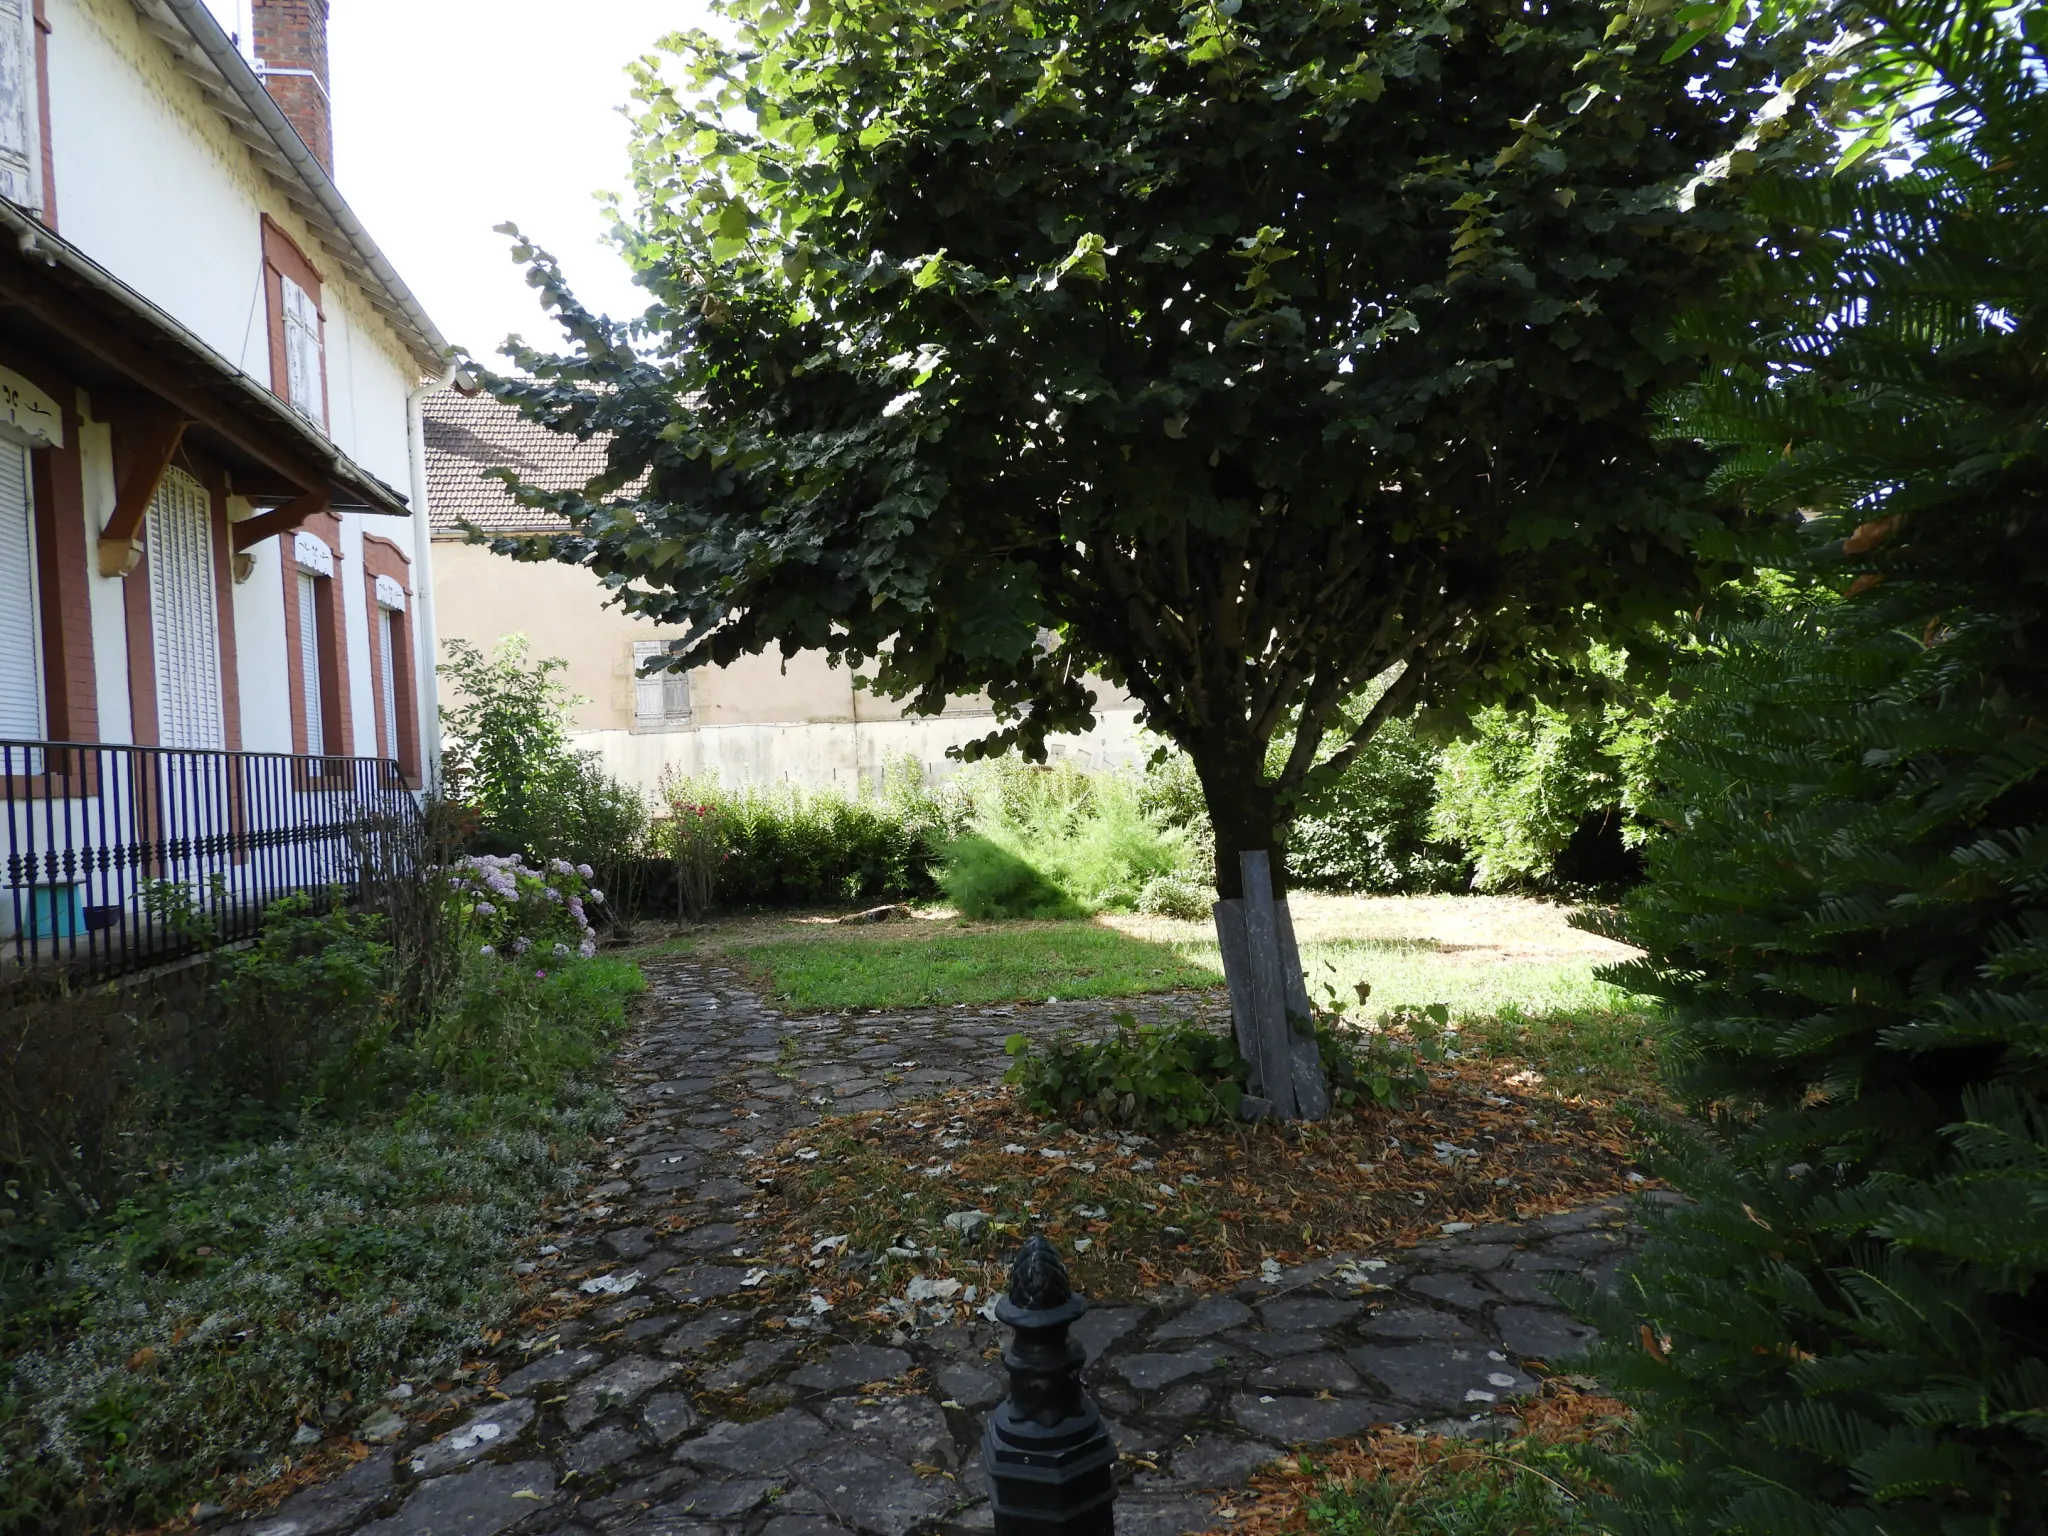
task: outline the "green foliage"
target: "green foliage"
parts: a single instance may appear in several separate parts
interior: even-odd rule
[[[614,1110],[587,1096],[565,1101],[427,1096],[391,1119],[324,1127],[300,1137],[201,1157],[171,1181],[149,1187],[64,1248],[60,1276],[27,1299],[9,1295],[0,1347],[0,1531],[32,1536],[79,1528],[82,1513],[99,1529],[175,1519],[240,1466],[257,1478],[281,1466],[298,1423],[338,1432],[376,1409],[396,1381],[425,1388],[463,1363],[518,1305],[505,1253],[527,1230],[542,1199],[571,1195],[584,1177],[580,1149],[617,1122]]]
[[[995,925],[975,931],[920,921],[929,934],[898,939],[894,926],[869,937],[740,946],[731,953],[744,966],[763,969],[776,1000],[797,1010],[893,1009],[1121,997],[1216,985],[1220,979],[1213,947],[1155,944],[1089,922],[1023,926]]]
[[[390,1038],[392,1022],[385,1004],[392,950],[382,939],[382,919],[350,912],[333,892],[321,901],[299,894],[270,906],[254,945],[227,957],[217,983],[220,1059],[212,1066],[221,1087],[276,1109],[309,1097],[338,1104],[358,1101],[375,1075],[377,1057]]]
[[[56,996],[0,1039],[10,1073],[0,1097],[0,1157],[62,1133],[88,1143],[47,1170],[70,1201],[67,1221],[0,1203],[0,1532],[41,1533],[162,1523],[238,1475],[259,1480],[280,1469],[301,1423],[331,1434],[353,1431],[401,1380],[420,1386],[449,1373],[518,1308],[505,1252],[531,1224],[540,1201],[577,1187],[596,1132],[616,1114],[582,1083],[623,1029],[626,1000],[643,985],[634,966],[583,958],[566,940],[589,937],[571,903],[596,896],[566,863],[538,873],[509,858],[478,858],[430,872],[410,907],[441,915],[418,930],[450,950],[458,982],[424,1018],[408,1011],[395,984],[388,918],[301,896],[273,906],[255,943],[225,956],[189,997]],[[542,964],[481,952],[477,937],[512,932],[553,941]]]
[[[1339,778],[1322,789],[1291,825],[1288,843],[1289,877],[1303,888],[1350,893],[1409,893],[1463,889],[1467,883],[1467,862],[1456,834],[1445,835],[1432,824],[1442,772],[1438,750],[1422,739],[1408,719],[1387,722]]]
[[[1567,1449],[1522,1440],[1492,1452],[1452,1454],[1420,1463],[1413,1473],[1398,1479],[1383,1476],[1325,1483],[1302,1510],[1314,1536],[1594,1536],[1599,1530],[1581,1505],[1584,1477]]]
[[[1721,367],[1677,402],[1682,428],[1725,449],[1722,483],[1758,505],[1795,505],[1813,514],[1801,566],[1841,594],[1730,637],[1674,724],[1663,762],[1677,834],[1651,852],[1653,879],[1618,927],[1647,957],[1616,977],[1668,1005],[1680,1093],[1709,1117],[1664,1135],[1667,1175],[1692,1202],[1663,1216],[1619,1297],[1587,1299],[1608,1337],[1593,1367],[1642,1408],[1642,1455],[1614,1467],[1613,1529],[1635,1533],[2015,1533],[2048,1527],[2048,1090],[2042,850],[2048,848],[2048,635],[2044,337],[2048,337],[2048,36],[2041,7],[1869,0],[1847,16],[1861,39],[1816,64],[1817,91],[1912,139],[1913,165],[1760,185],[1755,195],[1801,230],[1692,327],[1720,348]],[[1902,81],[1921,87],[1912,101],[1880,103]]]
[[[1164,879],[1191,883],[1200,877],[1187,834],[1147,813],[1144,791],[1124,774],[1088,774],[1068,766],[1035,769],[993,764],[964,782],[973,830],[948,846],[942,881],[947,898],[972,918],[1065,917],[1136,908],[1147,888]],[[1157,900],[1181,899],[1155,890]]]
[[[730,790],[713,781],[676,779],[663,783],[670,816],[659,841],[665,852],[697,871],[703,896],[727,905],[831,905],[930,896],[938,889],[936,871],[946,844],[962,824],[963,812],[953,797],[929,789],[914,767],[897,766],[874,787],[852,795],[831,787],[807,790],[793,785]]]
[[[1361,1028],[1344,1024],[1340,1014],[1318,1011],[1313,1026],[1325,1077],[1331,1088],[1333,1102],[1344,1108],[1369,1101],[1382,1107],[1401,1107],[1429,1087],[1424,1063],[1443,1060],[1451,1012],[1446,1004],[1434,1004],[1420,1007],[1400,1007],[1383,1014],[1372,1026]]]
[[[1470,734],[1443,749],[1430,825],[1434,836],[1464,848],[1474,867],[1472,886],[1483,890],[1551,884],[1563,855],[1588,824],[1611,828],[1621,848],[1638,849],[1647,841],[1652,827],[1642,812],[1651,793],[1654,755],[1669,702],[1665,697],[1643,698],[1626,688],[1622,659],[1610,654],[1596,657],[1593,673],[1612,684],[1621,696],[1572,713],[1539,704],[1515,713],[1494,706],[1475,716]]]
[[[975,919],[1070,918],[1085,915],[1085,909],[1071,895],[1030,860],[1001,843],[975,832],[953,840],[946,852],[941,881],[946,897],[964,916]]]
[[[483,852],[593,865],[613,895],[613,913],[628,914],[637,903],[649,832],[647,807],[639,792],[605,774],[594,755],[577,751],[569,740],[569,712],[577,701],[558,680],[567,663],[555,657],[527,663],[529,642],[523,634],[505,636],[488,658],[467,640],[449,640],[443,671],[457,700],[442,711],[448,729],[447,774],[452,793],[474,810],[480,820],[476,845]]]
[[[1456,718],[1487,697],[1569,689],[1588,634],[1626,633],[1695,602],[1723,516],[1692,496],[1699,455],[1652,441],[1652,397],[1688,375],[1669,321],[1753,248],[1756,233],[1721,194],[1680,195],[1768,92],[1777,59],[1715,36],[1678,59],[1682,12],[1596,3],[1276,0],[1239,9],[1142,0],[1025,11],[995,1],[907,10],[866,0],[729,0],[716,35],[684,33],[638,68],[633,197],[617,231],[654,303],[629,326],[590,316],[531,244],[513,248],[570,337],[562,357],[519,348],[494,391],[549,427],[611,442],[607,471],[575,492],[519,491],[570,520],[567,535],[496,541],[501,553],[584,565],[630,611],[691,633],[682,664],[721,664],[769,649],[823,648],[920,712],[984,691],[1004,722],[969,754],[1042,744],[1092,720],[1091,675],[1127,689],[1198,767],[1228,893],[1239,849],[1271,848],[1288,815],[1387,721],[1426,700]],[[1346,699],[1399,668],[1383,708],[1340,728]]]
[[[1128,1014],[1118,1014],[1114,1034],[1093,1042],[1075,1034],[1062,1034],[1038,1045],[1022,1034],[1010,1036],[1005,1047],[1013,1062],[1005,1075],[1028,1107],[1048,1117],[1074,1120],[1088,1128],[1110,1123],[1155,1133],[1236,1120],[1248,1071],[1232,1040],[1190,1020],[1172,1024],[1140,1025]]]

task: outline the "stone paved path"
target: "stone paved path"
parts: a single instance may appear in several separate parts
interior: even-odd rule
[[[508,1343],[498,1387],[437,1439],[416,1431],[239,1532],[246,1536],[547,1536],[834,1536],[986,1531],[992,1526],[977,1457],[982,1422],[1001,1394],[998,1327],[984,1323],[881,1336],[829,1318],[787,1317],[751,1298],[760,1276],[746,1222],[756,1190],[752,1160],[824,1109],[882,1108],[952,1084],[993,1080],[1007,1034],[1102,1024],[1102,1004],[785,1019],[728,974],[682,961],[650,965],[651,1018],[619,1062],[622,1093],[637,1115],[589,1205],[564,1219],[535,1262],[568,1286],[615,1298],[545,1335]],[[1610,1275],[1632,1238],[1623,1208],[1605,1205],[1523,1225],[1486,1228],[1394,1254],[1322,1261],[1217,1294],[1096,1305],[1077,1328],[1090,1353],[1089,1381],[1126,1459],[1117,1522],[1121,1536],[1167,1536],[1211,1527],[1215,1496],[1291,1444],[1352,1436],[1383,1422],[1458,1424],[1534,1385],[1524,1361],[1567,1353],[1582,1334],[1542,1288],[1560,1274]],[[1185,1016],[1189,1001],[1177,998],[1137,1010]]]

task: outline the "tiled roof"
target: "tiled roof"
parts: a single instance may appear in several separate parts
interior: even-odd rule
[[[482,478],[492,468],[509,468],[527,483],[548,490],[579,489],[606,468],[607,443],[602,437],[584,443],[571,435],[556,433],[522,418],[513,407],[487,395],[468,396],[444,390],[426,398],[424,428],[428,496],[433,529],[451,533],[464,521],[491,532],[548,532],[564,526],[555,516],[518,505],[502,481]]]

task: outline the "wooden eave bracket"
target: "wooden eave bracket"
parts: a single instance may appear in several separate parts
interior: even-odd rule
[[[135,457],[121,486],[115,506],[98,540],[97,563],[101,576],[111,578],[125,577],[135,569],[141,555],[140,533],[145,516],[177,452],[189,422],[182,415],[174,414],[161,418],[143,430],[137,443]]]
[[[331,509],[332,495],[330,490],[322,488],[307,493],[290,502],[255,517],[232,525],[233,548],[236,553],[244,553],[267,538],[296,530],[311,518]]]

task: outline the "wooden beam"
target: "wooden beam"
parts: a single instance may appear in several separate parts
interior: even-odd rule
[[[233,545],[235,553],[243,553],[264,540],[275,535],[294,531],[311,518],[331,508],[331,494],[325,488],[300,496],[295,500],[248,520],[231,525]]]
[[[115,506],[99,539],[96,562],[103,578],[124,576],[134,569],[138,556],[137,537],[147,512],[182,441],[188,422],[181,413],[173,413],[160,417],[142,429],[135,440],[133,461],[121,486]]]

